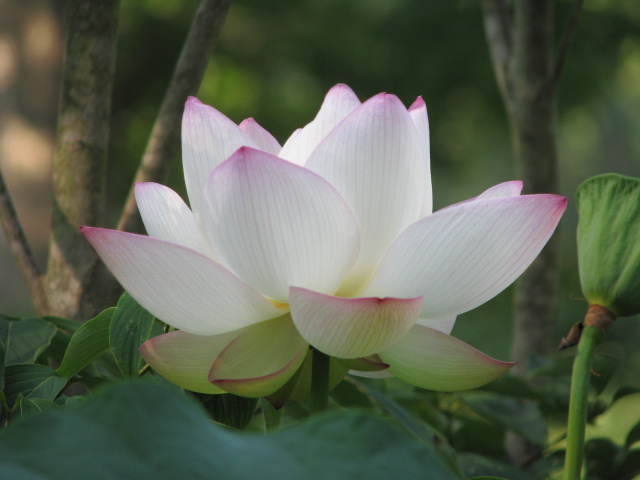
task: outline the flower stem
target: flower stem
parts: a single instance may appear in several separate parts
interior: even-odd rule
[[[582,331],[573,368],[567,434],[567,444],[564,475],[564,480],[580,480],[583,457],[588,394],[591,372],[591,363],[595,348],[604,335],[600,329],[592,325],[586,325]]]
[[[310,400],[312,412],[320,412],[326,410],[328,405],[329,378],[330,364],[330,357],[316,349],[313,349],[312,366],[311,391],[311,398]]]

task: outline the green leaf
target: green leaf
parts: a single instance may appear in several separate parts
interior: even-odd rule
[[[109,324],[116,309],[113,307],[103,311],[99,315],[85,323],[74,333],[70,341],[61,364],[55,372],[62,377],[71,378],[109,348]]]
[[[57,330],[53,325],[39,318],[26,318],[18,320],[9,320],[5,317],[0,319],[0,340],[4,341],[5,349],[5,365],[21,363],[33,363],[49,345]]]
[[[523,470],[511,465],[499,461],[495,459],[471,453],[461,453],[460,457],[465,469],[466,475],[471,476],[470,480],[504,480],[510,478],[516,480],[537,480],[541,478],[529,471]]]
[[[640,422],[639,422],[635,424],[635,425],[627,435],[625,442],[625,448],[630,449],[635,443],[640,441]]]
[[[577,239],[580,278],[583,292],[590,304],[597,304],[608,308],[619,316],[625,316],[640,313],[640,233],[640,179],[613,174],[605,174],[588,179],[577,190],[577,201],[579,216]]]
[[[529,400],[508,398],[486,393],[469,393],[464,396],[464,400],[475,413],[498,425],[515,432],[536,445],[545,445],[547,440],[545,422],[537,404]]]
[[[57,328],[64,331],[69,332],[67,333],[72,334],[83,324],[78,321],[61,317],[53,316],[43,316],[42,319],[52,324]]]
[[[609,439],[603,438],[595,438],[586,442],[584,449],[588,476],[594,475],[597,478],[607,478],[615,469],[616,464],[618,463],[619,457],[623,454],[622,449]],[[620,477],[611,477],[615,479]]]
[[[49,367],[37,364],[15,364],[13,365],[8,365],[5,370],[5,387],[4,391],[9,405],[11,405],[15,402],[19,395],[30,398],[40,398],[48,400],[54,400],[67,383],[67,379],[56,375],[55,371]]]
[[[615,392],[611,401],[611,404],[615,403],[618,400],[626,396],[638,393],[640,393],[640,387],[630,386],[622,386]]]
[[[375,402],[387,412],[409,433],[422,442],[431,450],[437,453],[447,464],[451,469],[461,475],[461,473],[455,453],[448,443],[445,437],[437,430],[422,420],[410,411],[383,393],[361,381],[349,379],[356,385],[369,395]]]
[[[16,402],[12,411],[12,418],[24,418],[29,415],[58,409],[61,407],[53,401],[41,398],[27,398],[20,396]]]
[[[369,480],[386,480],[390,478],[444,480],[458,480],[437,455],[386,420],[357,411],[335,411],[316,416],[297,426],[266,435],[241,434],[210,423],[200,408],[187,397],[145,382],[115,384],[94,395],[76,408],[33,415],[5,429],[0,435],[0,450],[4,453],[0,466],[0,478],[63,480],[104,480],[118,478],[135,478],[139,480],[173,480],[179,478],[206,480],[217,478],[276,480],[332,480],[362,478]]]
[[[149,313],[134,300],[126,291],[120,298],[109,327],[109,343],[121,373],[126,377],[137,377],[142,366],[143,360],[138,350],[142,343],[149,339],[155,316]]]

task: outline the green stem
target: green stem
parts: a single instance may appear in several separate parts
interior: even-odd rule
[[[279,408],[275,408],[267,398],[261,398],[260,401],[264,419],[266,432],[271,432],[276,431],[279,429],[281,421],[283,415],[284,407]]]
[[[592,357],[596,347],[604,334],[596,327],[589,325],[584,327],[581,336],[576,357],[573,365],[567,436],[567,444],[564,475],[564,480],[580,480],[583,457],[588,394],[590,383]]]
[[[312,366],[311,391],[311,398],[310,403],[312,412],[320,412],[326,410],[328,405],[329,378],[330,364],[330,357],[316,349],[313,349]]]

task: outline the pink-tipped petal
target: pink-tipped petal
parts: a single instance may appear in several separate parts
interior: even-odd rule
[[[147,232],[150,236],[188,247],[213,258],[213,251],[202,235],[197,225],[193,214],[189,208],[176,192],[169,188],[156,183],[150,182],[146,183],[136,183],[135,188],[136,201]]]
[[[248,118],[239,124],[240,129],[246,133],[257,146],[257,148],[271,154],[276,155],[279,153],[282,148],[276,139],[265,129],[261,126],[252,118]]]
[[[177,328],[196,335],[215,335],[235,330],[283,314],[282,310],[277,308],[251,287],[211,259],[186,247],[150,237],[99,228],[83,227],[82,232],[123,287],[146,309],[161,320]]]
[[[331,185],[313,172],[261,151],[243,147],[213,172],[205,188],[206,214],[202,216],[204,229],[224,264],[259,291],[278,301],[288,303],[289,285],[298,285],[325,293],[333,293],[355,261],[359,245],[358,231],[355,218],[345,202]]]
[[[338,123],[359,106],[360,102],[354,92],[347,85],[339,84],[329,90],[321,107],[315,119],[302,129],[295,132],[287,141],[278,156],[298,165],[304,165],[312,152],[323,139]]]
[[[315,348],[331,356],[342,358],[357,358],[369,356],[388,347],[405,335],[417,321],[422,305],[422,297],[409,299],[393,298],[344,298],[331,296],[292,286],[289,295],[292,318],[301,335]]]
[[[419,138],[419,142],[421,149],[421,157],[426,166],[426,170],[424,179],[423,200],[420,217],[426,216],[432,213],[433,208],[432,189],[430,166],[430,147],[429,124],[426,105],[422,97],[418,97],[414,103],[409,108],[409,114],[417,130]]]
[[[366,296],[386,295],[407,298],[424,295],[422,317],[443,317],[457,315],[480,305],[495,296],[514,281],[534,260],[553,232],[566,207],[566,198],[555,195],[529,195],[479,200],[460,204],[437,212],[417,222],[405,230],[392,245],[371,282],[361,295]]]
[[[443,210],[462,204],[474,201],[492,198],[500,198],[511,197],[520,195],[523,187],[522,181],[508,181],[491,187],[483,192],[479,195],[445,207],[440,210]]]
[[[426,165],[422,157],[423,151],[417,131],[409,113],[397,97],[386,94],[379,94],[365,102],[341,122],[315,149],[306,166],[330,182],[346,200],[357,217],[362,240],[359,258],[339,292],[340,296],[355,296],[366,283],[394,238],[407,226],[418,219],[422,208],[426,171]]]
[[[212,364],[223,349],[236,337],[243,331],[239,330],[220,335],[210,336],[193,335],[182,331],[176,331],[155,337],[144,343],[140,348],[140,353],[148,364],[157,372],[171,382],[185,389],[201,393],[212,394],[226,393],[225,391],[209,382],[208,377]]]
[[[215,167],[230,156],[234,151],[243,146],[257,147],[254,141],[237,125],[221,113],[213,108],[202,103],[194,97],[190,97],[186,103],[182,123],[182,145],[183,165],[186,185],[192,210],[198,214],[202,188],[205,182]]]
[[[246,329],[238,336],[218,355],[209,372],[209,382],[230,393],[251,398],[267,396],[278,390],[294,375],[305,359],[309,349],[308,343],[300,336],[288,315],[258,324]]]
[[[492,198],[499,198],[519,196],[521,193],[523,186],[523,181],[507,181],[489,188],[474,199],[477,200]]]
[[[499,361],[488,356],[469,345],[451,336],[427,327],[416,325],[403,339],[379,354],[382,360],[389,364],[389,372],[403,381],[422,388],[439,391],[458,391],[476,388],[492,381],[510,369],[516,363]]]
[[[454,316],[434,317],[423,317],[418,319],[417,324],[432,328],[436,330],[440,331],[446,334],[450,334],[455,324],[457,316],[453,315]]]

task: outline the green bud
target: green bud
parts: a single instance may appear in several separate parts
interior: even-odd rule
[[[577,190],[577,201],[579,217],[577,237],[580,278],[583,292],[589,304],[604,306],[620,317],[640,313],[640,179],[613,174],[604,174],[587,179]]]

